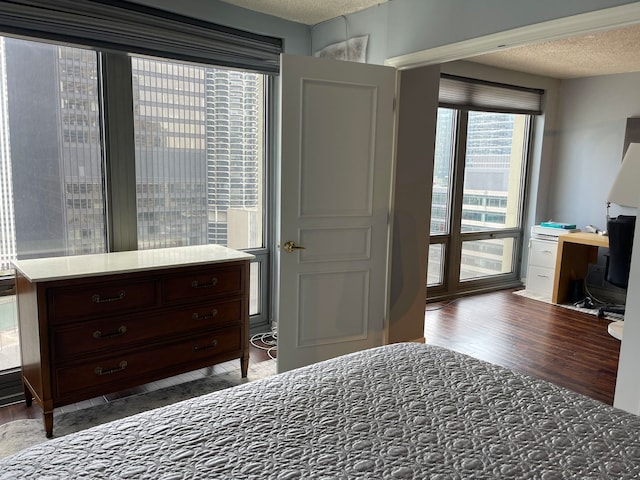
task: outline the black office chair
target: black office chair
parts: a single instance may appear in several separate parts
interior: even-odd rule
[[[608,220],[607,225],[609,240],[609,253],[607,260],[605,274],[606,280],[613,285],[622,288],[626,289],[628,285],[632,250],[636,219],[636,216],[620,215],[619,216]],[[599,308],[598,313],[598,317],[603,317],[606,312],[624,314],[625,307],[617,305],[607,305]]]

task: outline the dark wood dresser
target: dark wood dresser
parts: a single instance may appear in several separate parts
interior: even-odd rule
[[[240,358],[242,377],[247,375],[249,355],[248,327],[249,311],[249,265],[252,255],[215,245],[208,245],[15,261],[23,385],[28,406],[34,398],[42,408],[46,435],[52,437],[54,408],[236,358]]]

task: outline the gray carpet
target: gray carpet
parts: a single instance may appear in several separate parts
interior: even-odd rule
[[[525,289],[512,292],[516,295],[540,301],[557,306],[568,309],[591,315],[597,318],[598,312],[597,308],[593,309],[578,307],[570,303],[566,304],[556,304],[552,303],[549,299],[537,296],[532,294],[528,292]],[[611,321],[619,320],[623,320],[623,315],[612,313],[607,312],[605,315],[605,319]]]
[[[54,415],[54,438],[59,437],[103,423],[108,422],[197,396],[267,377],[275,374],[276,368],[275,360],[252,364],[248,373],[248,378],[242,379],[239,370],[223,374],[204,377],[200,379],[147,393],[134,395],[84,409]],[[48,440],[45,436],[42,419],[20,419],[0,426],[0,458],[7,456],[28,447]],[[34,403],[33,408],[40,408]]]

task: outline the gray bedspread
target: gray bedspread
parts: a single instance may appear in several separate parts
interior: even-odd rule
[[[40,444],[0,461],[0,478],[57,479],[87,478],[166,479],[224,478],[287,479],[353,478],[382,479],[499,478],[503,479],[608,478],[640,478],[640,418],[537,379],[439,348],[417,344],[400,344],[364,351],[140,414]]]

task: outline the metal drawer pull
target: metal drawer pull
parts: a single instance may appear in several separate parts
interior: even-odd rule
[[[199,351],[214,348],[217,346],[218,342],[215,338],[209,345],[202,346],[202,347],[198,345],[197,344],[193,346],[193,351]]]
[[[549,276],[548,275],[538,274],[537,275],[538,277],[543,278],[549,278]]]
[[[125,361],[121,361],[119,365],[119,367],[111,369],[104,370],[102,367],[96,367],[94,371],[96,375],[106,375],[119,372],[124,370],[127,366],[127,362]]]
[[[206,288],[213,287],[217,285],[218,280],[216,277],[212,277],[212,279],[210,283],[205,283],[201,284],[197,281],[199,280],[194,280],[191,285],[194,288]]]
[[[94,294],[91,298],[94,303],[103,303],[121,300],[124,299],[125,295],[125,291],[124,290],[120,290],[117,297],[111,297],[101,298],[101,294]]]
[[[117,337],[123,335],[127,330],[126,326],[122,325],[124,326],[120,326],[117,332],[108,334],[102,334],[102,332],[98,330],[93,333],[93,337],[96,339],[104,339]]]
[[[204,320],[208,319],[213,318],[218,315],[218,310],[216,309],[212,309],[210,314],[199,315],[198,313],[193,313],[192,315],[192,319],[197,320]]]

